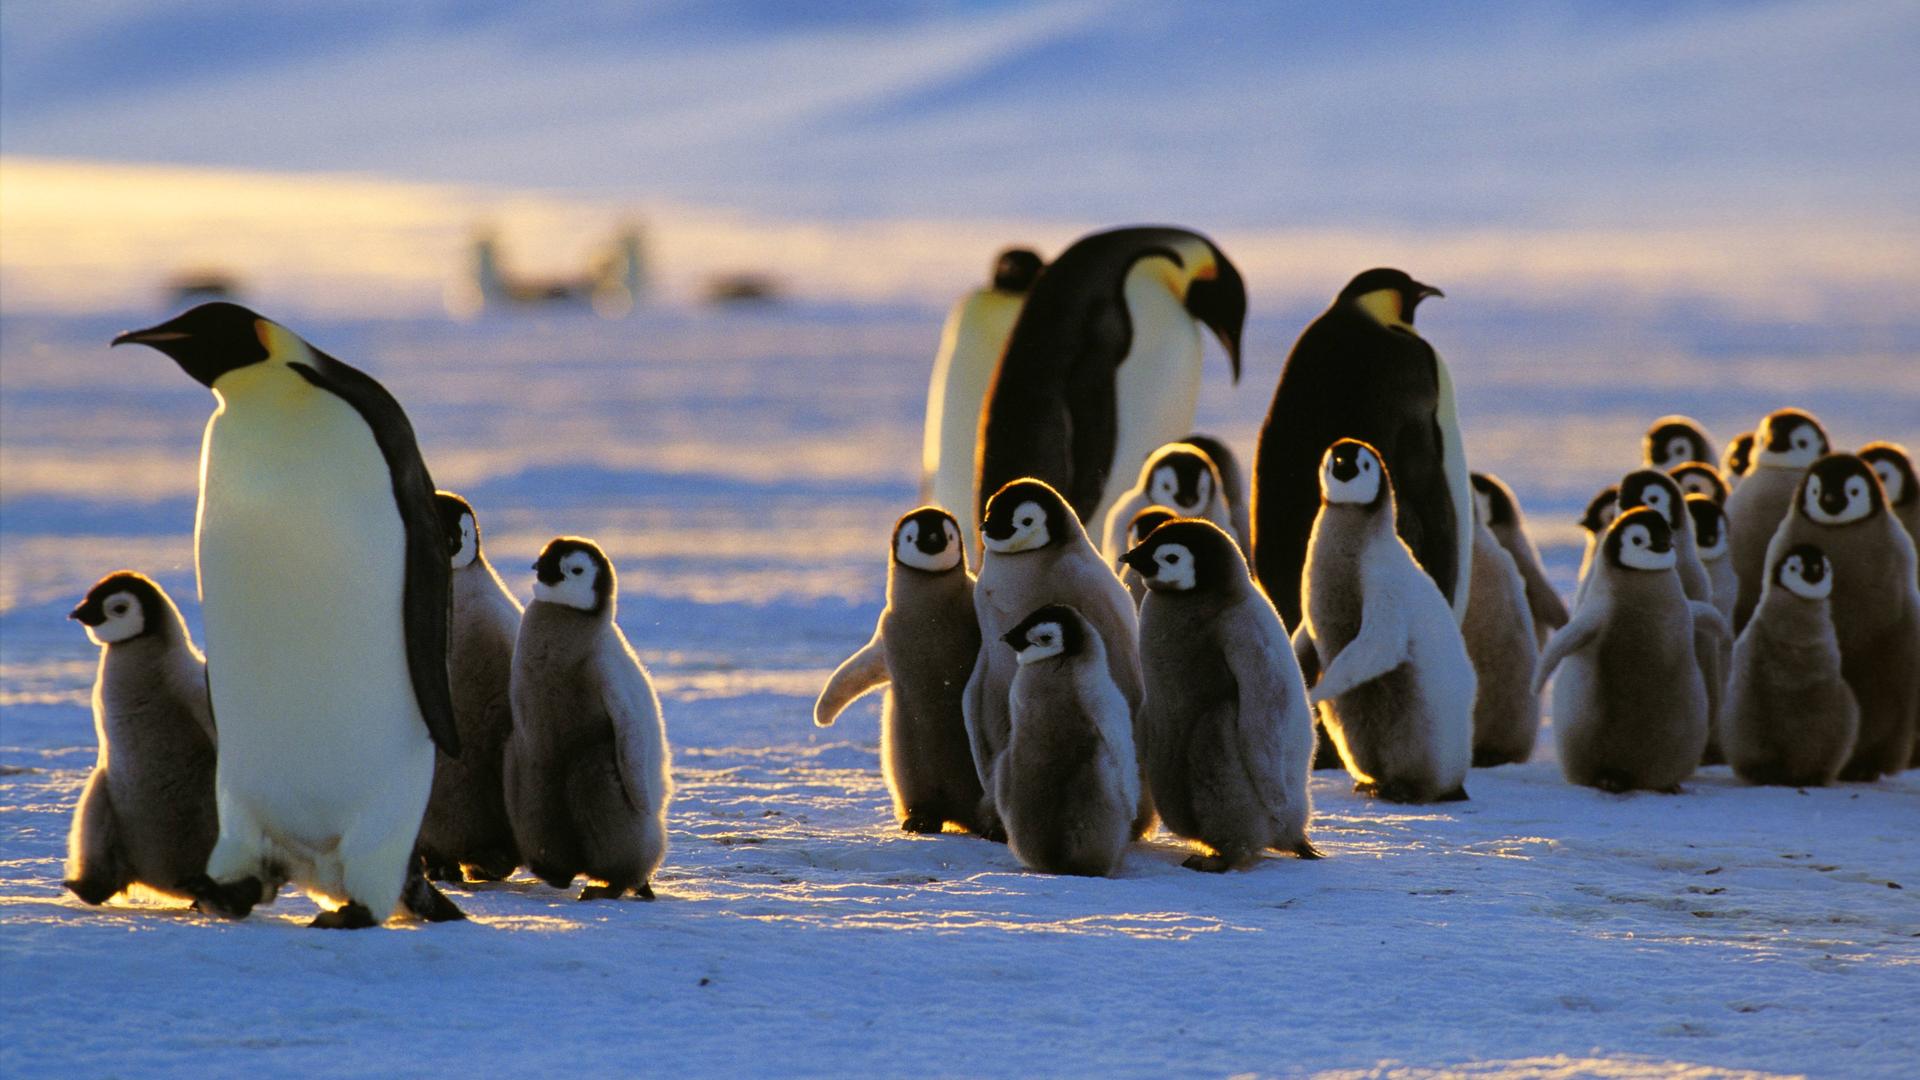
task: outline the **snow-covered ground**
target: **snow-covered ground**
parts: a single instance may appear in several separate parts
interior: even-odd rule
[[[96,652],[64,614],[96,577],[124,565],[154,574],[194,621],[191,534],[198,437],[211,399],[155,352],[105,349],[110,334],[154,316],[0,319],[0,1075],[503,1074],[531,1068],[616,1075],[1162,1075],[1497,1076],[1808,1074],[1839,1077],[1913,1075],[1920,1033],[1920,776],[1816,791],[1745,789],[1722,768],[1704,770],[1681,796],[1609,796],[1563,783],[1546,737],[1534,763],[1473,773],[1470,802],[1429,809],[1372,805],[1333,773],[1315,778],[1317,864],[1281,859],[1220,878],[1183,871],[1170,841],[1138,846],[1117,881],[1023,874],[1006,848],[966,837],[909,837],[895,831],[878,771],[876,706],[863,702],[827,732],[812,727],[808,708],[830,668],[865,640],[881,600],[888,524],[915,496],[919,411],[939,313],[815,310],[546,319],[299,324],[311,340],[382,378],[410,410],[436,478],[475,501],[495,563],[524,597],[534,551],[562,531],[598,537],[622,570],[621,622],[653,670],[665,701],[679,787],[657,903],[581,904],[525,878],[453,893],[472,921],[347,935],[303,930],[313,905],[294,895],[236,925],[135,901],[88,910],[59,888],[67,818],[94,755],[86,701]],[[1724,440],[1779,404],[1811,407],[1845,446],[1884,436],[1920,446],[1920,336],[1906,329],[1715,323],[1684,313],[1480,312],[1458,293],[1421,311],[1423,328],[1453,363],[1471,458],[1516,487],[1557,581],[1569,587],[1579,549],[1574,517],[1591,492],[1631,466],[1645,421],[1673,410],[1695,414]],[[1248,451],[1287,346],[1311,311],[1265,312],[1249,327],[1247,381],[1237,390],[1212,366],[1201,421]]]

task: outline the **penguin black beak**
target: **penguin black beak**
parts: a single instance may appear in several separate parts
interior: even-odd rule
[[[1023,650],[1028,645],[1023,631],[1017,628],[1002,635],[1001,640],[1018,652]]]
[[[1822,509],[1828,513],[1836,516],[1845,511],[1848,501],[1844,492],[1839,490],[1828,490],[1821,493],[1819,500]]]
[[[1011,539],[1017,530],[1012,526],[1011,522],[1001,522],[997,524],[990,520],[982,523],[981,532],[987,538],[997,542]]]
[[[189,335],[183,332],[164,329],[163,325],[158,327],[124,332],[112,339],[109,347],[116,347],[125,344],[142,344],[158,347],[164,343],[187,339]]]
[[[98,627],[105,622],[104,612],[99,604],[90,599],[77,606],[68,614],[68,618],[89,627]]]
[[[1341,454],[1335,454],[1332,459],[1329,466],[1329,472],[1335,480],[1343,483],[1351,480],[1357,476],[1359,471],[1357,459],[1351,455]]]
[[[1826,575],[1826,565],[1824,560],[1810,560],[1804,560],[1802,579],[1811,584],[1816,584],[1823,580]]]
[[[1237,270],[1224,256],[1215,250],[1215,274],[1208,278],[1197,278],[1188,285],[1185,307],[1190,314],[1213,332],[1227,353],[1234,383],[1239,381],[1242,369],[1241,342],[1247,306],[1244,282]]]
[[[1151,558],[1151,554],[1144,544],[1133,548],[1121,556],[1121,562],[1136,571],[1144,578],[1152,578],[1157,568],[1157,563]]]

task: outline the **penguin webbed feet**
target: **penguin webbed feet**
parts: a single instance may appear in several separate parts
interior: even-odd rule
[[[310,928],[327,929],[362,929],[377,926],[378,922],[366,906],[356,901],[351,901],[337,909],[321,912],[308,924]]]
[[[121,891],[123,887],[109,880],[91,878],[70,879],[63,882],[64,887],[84,903],[90,906],[99,906]]]
[[[943,831],[944,821],[943,816],[922,812],[910,811],[900,824],[901,831],[913,834],[937,834]]]
[[[635,899],[650,902],[655,900],[656,896],[649,882],[642,882],[636,885],[610,884],[599,884],[590,882],[582,888],[577,900],[581,902],[600,900],[620,900],[631,894]]]
[[[423,875],[417,873],[410,876],[403,890],[402,903],[411,914],[425,921],[434,923],[465,920],[466,916],[457,905]]]
[[[194,898],[191,906],[193,910],[229,920],[245,919],[254,907],[265,899],[265,890],[260,878],[250,876],[228,883],[218,883],[203,874],[181,884],[182,888]]]
[[[1309,839],[1303,837],[1293,844],[1280,850],[1288,851],[1300,860],[1320,860],[1326,857]]]
[[[1235,861],[1223,855],[1215,854],[1210,855],[1195,853],[1183,860],[1181,864],[1183,868],[1208,873],[1224,873],[1233,868]]]

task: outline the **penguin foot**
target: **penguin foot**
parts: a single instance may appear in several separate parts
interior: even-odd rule
[[[237,920],[246,918],[255,905],[263,902],[264,888],[259,878],[247,877],[231,883],[216,883],[204,874],[182,884],[182,888],[194,897],[192,909],[221,918]]]
[[[1456,802],[1469,801],[1470,798],[1463,785],[1461,785],[1446,793],[1439,796],[1435,802]]]
[[[1631,779],[1621,774],[1610,772],[1604,772],[1594,777],[1593,786],[1602,791],[1614,794],[1621,794],[1634,790],[1635,786]]]
[[[1869,765],[1856,765],[1850,764],[1841,770],[1837,777],[1838,781],[1860,783],[1875,783],[1881,778],[1881,771],[1877,766]]]
[[[428,922],[444,922],[465,920],[466,916],[445,894],[423,876],[416,875],[409,878],[403,891],[402,902],[410,913]]]
[[[1232,868],[1232,860],[1220,855],[1203,855],[1195,853],[1186,858],[1181,865],[1185,868],[1197,871],[1211,873],[1223,873]]]
[[[976,835],[983,839],[1000,844],[1008,844],[1008,837],[1004,825],[994,824],[976,829]]]
[[[83,902],[91,906],[98,906],[122,890],[111,882],[93,879],[64,880],[63,885]]]
[[[473,882],[485,882],[500,881],[510,877],[518,865],[517,855],[501,852],[495,852],[480,856],[477,860],[463,863],[466,879]]]
[[[1402,804],[1415,804],[1433,801],[1426,793],[1415,786],[1392,781],[1386,782],[1356,782],[1353,789],[1354,793],[1387,802]]]
[[[649,883],[644,882],[637,887],[633,891],[635,898],[644,901],[651,902],[656,899],[656,894]]]
[[[563,871],[550,867],[531,865],[528,867],[534,875],[549,886],[558,889],[570,889],[575,876],[572,871]]]
[[[614,900],[621,899],[628,891],[628,886],[611,884],[603,885],[590,883],[583,887],[577,899],[582,902],[600,900]],[[650,887],[646,899],[652,899]]]
[[[904,832],[915,834],[936,834],[942,832],[944,821],[940,816],[914,813],[910,813],[900,824],[900,829]]]
[[[379,925],[367,907],[356,901],[351,901],[340,908],[330,911],[321,912],[309,923],[309,927],[325,929],[356,929],[369,928]]]
[[[428,880],[439,882],[450,882],[459,883],[464,881],[460,863],[456,860],[423,859],[421,871]]]
[[[1315,847],[1310,840],[1303,838],[1287,849],[1300,860],[1319,860],[1325,858],[1324,854]]]

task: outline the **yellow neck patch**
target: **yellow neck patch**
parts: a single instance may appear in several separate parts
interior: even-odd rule
[[[1413,327],[1403,319],[1401,292],[1394,289],[1379,289],[1359,295],[1354,302],[1367,315],[1384,326],[1402,328],[1411,331]]]

